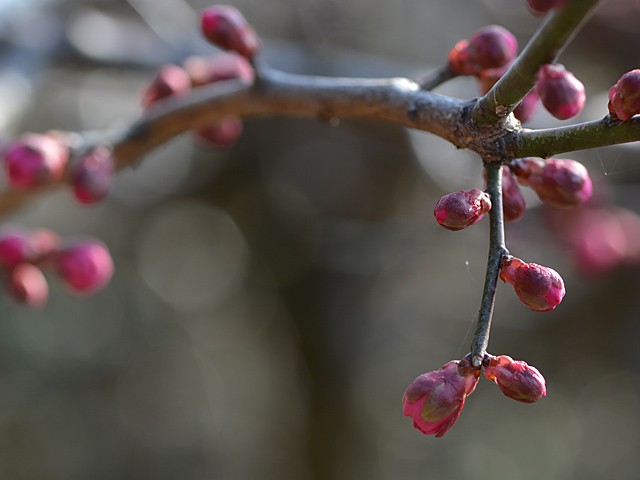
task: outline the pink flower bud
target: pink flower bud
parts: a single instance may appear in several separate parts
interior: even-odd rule
[[[568,0],[528,0],[528,5],[532,12],[540,14],[546,13],[552,9],[564,5]]]
[[[434,210],[434,215],[438,223],[446,229],[455,231],[463,229],[479,221],[491,208],[491,201],[488,194],[477,189],[471,189],[473,190],[454,192],[442,197],[437,203]]]
[[[482,28],[473,34],[470,40],[460,40],[449,53],[448,64],[451,71],[459,75],[479,75],[483,70],[500,68],[508,64],[515,58],[517,51],[517,40],[509,31],[498,25],[491,25]]]
[[[515,160],[512,164],[513,170],[517,176],[520,183],[528,186],[534,190],[542,201],[556,207],[570,207],[584,203],[591,198],[593,190],[591,180],[587,170],[582,164],[576,161],[567,159],[549,159],[545,161],[538,159],[527,158]]]
[[[234,51],[244,57],[250,59],[256,54],[260,47],[260,42],[255,32],[240,11],[234,7],[226,5],[216,5],[204,10],[201,15],[201,27],[204,37],[210,42],[224,50],[229,50]]]
[[[546,390],[545,379],[535,367],[530,366],[523,361],[514,361],[511,357],[504,355],[489,357],[484,366],[484,374],[487,379],[497,384],[501,391],[508,397],[521,402],[528,403],[532,403],[537,401],[546,395]]]
[[[531,310],[543,312],[554,310],[562,300],[565,294],[565,289],[563,281],[559,274],[553,269],[533,263],[524,263],[521,259],[514,257],[505,257],[501,263],[500,278],[505,282],[511,284],[520,300]]]
[[[570,72],[566,70],[564,66],[559,64],[547,64],[542,66],[538,74],[535,90],[547,111],[560,120],[565,120],[573,117],[581,112],[585,104],[586,96],[584,85]]]
[[[513,112],[516,118],[523,122],[527,122],[532,117],[536,110],[538,105],[539,99],[538,95],[532,90],[527,94]]]
[[[31,246],[28,234],[20,230],[19,229],[3,229],[0,235],[0,265],[6,268],[10,269],[21,263],[27,262],[31,255]]]
[[[28,263],[22,263],[11,269],[9,273],[8,284],[8,293],[17,301],[29,307],[35,308],[39,308],[46,304],[48,297],[48,285],[42,271],[37,267]]]
[[[57,271],[63,281],[76,293],[92,293],[106,285],[111,278],[114,270],[112,259],[107,248],[104,244],[94,241],[83,241],[65,247],[59,251],[55,258]]]
[[[103,146],[99,146],[80,159],[73,169],[71,175],[71,181],[75,198],[81,203],[85,204],[89,204],[97,202],[103,199],[110,191],[112,184],[114,169],[114,161],[109,149]]]
[[[18,188],[27,188],[45,184],[58,180],[62,177],[69,157],[68,148],[60,138],[39,134],[25,134],[10,144],[5,155],[5,166],[10,184]]]
[[[612,117],[625,121],[640,113],[640,69],[634,69],[624,74],[618,81],[609,91],[609,101],[608,108]]]
[[[526,210],[526,203],[519,186],[511,172],[507,166],[503,166],[503,170],[502,187],[504,220],[510,222],[517,221],[523,217]]]
[[[405,416],[412,418],[414,427],[426,435],[443,436],[454,424],[463,408],[467,396],[473,392],[478,382],[479,370],[472,367],[470,361],[466,359],[450,361],[440,369],[423,374],[416,378],[408,387],[403,398],[403,412]]]
[[[142,106],[146,108],[154,104],[159,100],[169,97],[182,95],[188,93],[191,89],[191,80],[185,70],[178,66],[171,64],[167,64],[160,69],[152,82],[143,93],[141,101]]]
[[[235,144],[241,135],[243,128],[243,123],[238,117],[227,117],[218,124],[214,126],[198,129],[195,133],[198,138],[214,146],[221,148],[229,148]]]

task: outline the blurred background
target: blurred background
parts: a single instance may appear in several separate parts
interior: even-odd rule
[[[2,224],[50,228],[66,236],[94,235],[109,244],[117,269],[111,284],[96,296],[76,298],[51,277],[49,305],[39,311],[28,310],[0,295],[0,478],[9,480],[142,479],[446,479],[637,479],[640,442],[640,377],[636,364],[640,332],[638,236],[585,217],[590,234],[566,235],[575,213],[550,213],[529,194],[526,218],[506,227],[511,254],[558,270],[567,284],[567,297],[554,313],[538,314],[522,306],[509,286],[500,285],[489,352],[509,355],[540,368],[548,382],[548,397],[533,406],[507,400],[489,381],[481,381],[454,428],[443,439],[422,436],[402,414],[402,393],[415,376],[468,353],[481,294],[487,250],[487,221],[456,234],[437,227],[432,215],[434,203],[446,192],[483,186],[479,158],[428,135],[373,121],[267,118],[247,121],[240,143],[226,151],[208,149],[188,136],[175,140],[118,176],[114,193],[98,207],[80,207],[64,189],[33,200],[28,207],[3,218]],[[198,12],[209,4],[200,0],[0,0],[0,129],[4,139],[25,131],[101,129],[139,116],[139,95],[160,65],[214,50],[197,37]],[[291,72],[349,76],[419,76],[442,64],[451,45],[486,24],[499,23],[513,31],[523,45],[540,23],[521,1],[505,0],[244,0],[231,2],[243,11],[264,40],[266,58],[272,66]],[[640,1],[608,0],[559,59],[587,85],[588,105],[577,121],[601,118],[607,111],[607,91],[622,73],[638,66]],[[570,154],[590,168],[600,212],[613,212],[611,203],[640,214],[638,144]],[[471,79],[457,79],[437,92],[472,99],[479,91]],[[561,124],[540,109],[529,125],[534,128]],[[587,262],[590,247],[596,254],[595,267]]]

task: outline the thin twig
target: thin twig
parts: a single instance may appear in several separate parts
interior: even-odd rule
[[[491,198],[492,207],[489,213],[490,217],[490,241],[487,267],[480,309],[471,349],[473,367],[480,367],[484,358],[488,344],[500,266],[503,256],[508,254],[505,243],[504,220],[502,194],[502,165],[497,162],[485,163],[487,175],[487,192]]]
[[[419,80],[420,90],[430,91],[439,86],[452,79],[456,77],[456,76],[448,66],[444,66],[437,69],[431,72],[427,75]]]

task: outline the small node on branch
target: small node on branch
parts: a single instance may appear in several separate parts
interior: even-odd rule
[[[520,184],[531,187],[543,202],[559,208],[572,207],[584,203],[592,197],[592,182],[586,168],[579,162],[568,159],[550,159],[545,161],[541,159],[531,158],[516,159],[510,164],[511,170],[516,176]]]
[[[586,96],[584,85],[570,72],[566,70],[564,66],[560,64],[548,64],[542,66],[538,73],[535,91],[540,98],[547,111],[555,117],[561,120],[565,120],[573,117],[579,114],[582,110],[585,104]]]
[[[507,256],[502,259],[500,270],[500,278],[506,283],[512,285],[519,299],[531,310],[545,312],[555,309],[561,302],[565,294],[564,282],[559,274],[553,269],[533,263],[526,263],[517,257]]]
[[[4,157],[4,163],[9,183],[14,187],[24,189],[47,184],[62,179],[69,157],[69,151],[68,146],[61,137],[51,134],[37,134],[29,133],[21,136],[12,142],[8,147]]]
[[[500,389],[504,395],[515,400],[526,403],[532,403],[537,401],[546,396],[546,383],[544,378],[540,372],[535,368],[522,361],[514,361],[511,357],[504,355],[497,356],[487,355],[483,361],[485,377],[496,384]]]
[[[460,191],[451,193],[444,196],[437,202],[434,211],[434,215],[437,222],[443,227],[449,230],[455,231],[464,229],[480,221],[483,217],[491,208],[491,200],[488,194],[478,189],[474,189],[467,191]]]
[[[252,59],[260,48],[260,41],[256,33],[240,11],[234,7],[226,5],[216,5],[204,10],[201,15],[201,29],[204,36],[208,41],[224,50],[233,51],[248,59]]]
[[[428,372],[417,377],[408,387],[403,398],[403,412],[405,416],[412,418],[414,427],[426,435],[442,436],[454,425],[464,406],[466,397],[473,392],[479,379],[480,369],[473,367],[467,357],[460,360],[452,360],[438,370]]]
[[[640,69],[634,69],[624,74],[618,81],[609,91],[609,100],[608,107],[611,117],[624,121],[628,120],[635,115],[640,114]]]

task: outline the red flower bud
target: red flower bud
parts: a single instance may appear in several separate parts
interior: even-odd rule
[[[463,40],[457,43],[449,53],[448,64],[451,71],[459,75],[477,75],[487,69],[495,69],[507,65],[515,58],[517,51],[517,40],[509,31],[498,25],[491,25],[482,28],[472,35],[470,40]]]
[[[535,89],[545,108],[555,117],[561,120],[565,120],[575,116],[581,112],[585,104],[586,96],[584,85],[570,72],[566,70],[564,66],[559,64],[548,64],[542,66],[538,74]]]
[[[586,168],[579,162],[567,159],[550,159],[545,161],[533,158],[516,159],[512,164],[512,169],[521,184],[531,187],[537,194],[542,201],[556,207],[569,207],[581,204],[590,199],[592,195],[592,182]]]
[[[49,135],[35,134],[25,134],[10,144],[5,155],[5,166],[10,184],[15,187],[22,188],[27,188],[45,184],[58,180],[62,177],[69,157],[68,148],[60,139]]]
[[[529,8],[535,13],[541,14],[546,13],[552,9],[564,5],[568,0],[527,0]]]
[[[112,259],[106,246],[96,241],[84,241],[67,246],[59,251],[55,257],[57,271],[63,281],[76,293],[91,293],[105,286],[111,278],[114,270]]]
[[[491,201],[488,194],[477,189],[473,189],[469,191],[464,191],[454,192],[444,196],[437,202],[434,211],[434,215],[438,223],[445,228],[451,230],[455,231],[463,229],[479,221],[491,208]]]
[[[191,80],[185,70],[177,65],[167,64],[160,69],[152,82],[143,93],[141,101],[142,106],[146,108],[160,100],[168,97],[182,95],[189,92],[191,88]]]
[[[527,122],[532,117],[536,110],[538,105],[539,98],[537,94],[532,90],[527,94],[513,112],[516,118],[523,122]]]
[[[0,234],[0,265],[10,269],[21,263],[27,262],[31,256],[31,246],[28,234],[20,230],[11,228],[12,229],[4,229]]]
[[[484,374],[487,379],[497,384],[500,389],[506,396],[518,401],[526,403],[532,403],[546,396],[546,390],[545,379],[535,367],[530,366],[523,361],[514,361],[511,357],[504,355],[498,356],[489,356],[484,365]]]
[[[110,191],[112,184],[114,169],[114,161],[109,149],[103,146],[99,146],[81,159],[74,167],[71,174],[71,181],[75,198],[81,203],[85,204],[89,204],[97,202],[103,199]]]
[[[565,289],[563,281],[559,274],[553,269],[533,263],[524,263],[521,259],[514,257],[505,257],[502,262],[500,272],[500,277],[503,281],[512,285],[518,297],[529,309],[542,312],[551,311],[561,302],[565,294]]]
[[[625,121],[640,113],[640,69],[634,69],[624,74],[618,81],[609,91],[609,101],[608,108],[612,117]]]
[[[9,273],[8,284],[8,293],[17,301],[29,307],[36,308],[40,308],[47,302],[48,296],[48,285],[42,271],[37,267],[28,263],[22,263],[11,269]]]
[[[256,54],[260,47],[260,43],[257,35],[240,11],[234,7],[226,5],[216,5],[204,10],[201,15],[201,27],[204,37],[213,44],[225,50],[229,50],[234,51],[244,57],[250,59]]]
[[[443,436],[454,424],[463,408],[467,396],[473,392],[478,382],[479,370],[473,368],[469,360],[465,358],[461,360],[450,361],[440,369],[423,374],[416,378],[408,387],[403,398],[403,411],[404,415],[413,419],[413,425],[423,433],[427,435]]]
[[[510,170],[506,165],[503,168],[502,186],[504,219],[509,222],[516,221],[523,217],[526,210],[526,203],[519,186]]]

